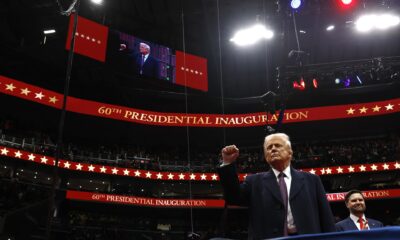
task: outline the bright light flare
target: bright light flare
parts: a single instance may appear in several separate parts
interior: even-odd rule
[[[99,5],[103,3],[103,0],[91,0],[92,3],[97,4]]]
[[[331,31],[335,29],[335,26],[333,25],[329,25],[326,29],[327,31]]]
[[[256,24],[255,26],[242,30],[237,31],[233,38],[229,40],[240,46],[245,46],[253,44],[257,42],[262,39],[271,39],[273,36],[273,32],[264,26],[260,24]]]
[[[348,5],[352,3],[352,0],[341,0],[341,1],[344,5]]]
[[[389,14],[383,14],[379,15],[375,14],[370,14],[368,15],[364,15],[358,18],[355,23],[356,29],[360,32],[368,32],[374,29],[385,30],[392,27],[399,25],[400,21],[400,17]]]
[[[47,29],[49,30],[44,30],[43,33],[47,35],[49,34],[53,34],[57,31],[54,29]]]
[[[291,0],[291,3],[290,4],[293,9],[298,9],[301,5],[302,4],[301,0]]]

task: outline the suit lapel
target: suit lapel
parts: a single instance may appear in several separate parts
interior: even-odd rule
[[[268,190],[273,196],[275,198],[283,204],[283,201],[280,192],[279,186],[276,178],[272,170],[267,171],[269,172],[264,173],[263,180],[265,186]]]
[[[304,184],[304,178],[301,174],[301,173],[291,167],[291,177],[292,175],[291,187],[289,197],[290,200],[294,198],[300,191],[303,188]]]
[[[358,230],[359,230],[355,223],[354,222],[349,216],[347,219],[347,222],[349,229]]]

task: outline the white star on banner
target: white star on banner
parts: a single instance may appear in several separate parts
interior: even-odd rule
[[[118,169],[114,167],[112,170],[112,174],[117,174],[119,170]]]
[[[325,174],[325,169],[323,168],[319,171],[321,171],[321,174]]]
[[[351,108],[346,110],[348,115],[350,115],[354,114],[355,109]]]
[[[171,173],[168,174],[168,179],[173,179],[174,175]]]
[[[385,164],[382,165],[383,169],[385,170],[389,170],[389,165],[385,163]]]
[[[36,156],[31,153],[32,154],[28,155],[28,160],[34,161],[34,160]]]
[[[375,105],[374,109],[373,107],[373,112],[379,112],[381,107],[380,107],[377,105]]]
[[[69,169],[71,164],[67,161],[64,163],[64,168],[68,168]]]
[[[6,90],[12,91],[16,88],[12,83],[10,84],[6,84]]]
[[[386,110],[388,111],[389,110],[393,110],[394,105],[393,105],[389,103],[389,104],[385,106]]]
[[[366,169],[367,168],[363,165],[362,165],[359,167],[360,171],[365,171]]]
[[[201,180],[206,180],[206,175],[204,174],[201,175]]]
[[[82,170],[82,166],[83,167],[80,163],[76,165],[76,170]]]
[[[26,95],[27,96],[31,91],[27,88],[23,88],[25,89],[21,89],[21,93],[19,94]]]
[[[394,165],[396,169],[400,169],[400,164],[396,162]]]
[[[196,175],[192,173],[190,176],[190,180],[195,180]]]
[[[93,165],[89,165],[88,167],[89,171],[94,171],[95,167]]]
[[[101,174],[102,173],[106,173],[107,167],[106,169],[103,165],[100,169]]]
[[[179,179],[182,180],[186,177],[185,176],[182,172],[179,176]]]
[[[327,174],[331,174],[332,172],[333,171],[329,168],[327,168],[326,171]]]
[[[21,158],[22,154],[20,151],[16,151],[18,152],[15,152],[15,157],[17,158]]]
[[[59,100],[54,96],[53,97],[49,97],[49,102],[54,103],[52,104],[57,104],[55,103]]]
[[[348,166],[348,171],[350,172],[354,172],[354,167],[350,166],[349,168]]]
[[[141,175],[141,172],[138,170],[135,171],[135,176],[137,177]]]
[[[343,168],[341,168],[340,166],[336,169],[338,173],[343,173]]]
[[[375,171],[376,171],[378,166],[377,167],[374,163],[371,167],[372,170]]]
[[[127,169],[126,169],[122,172],[124,172],[124,175],[129,176],[130,171]]]
[[[42,100],[42,99],[45,95],[42,94],[42,92],[38,92],[40,93],[35,93],[35,98],[37,98],[41,100]]]
[[[146,178],[151,178],[152,175],[153,174],[148,171],[146,174]]]
[[[212,180],[217,180],[217,176],[218,175],[214,174],[210,177],[212,177]]]
[[[368,107],[367,109],[364,105],[363,108],[359,109],[360,113],[366,113],[368,109]]]
[[[41,159],[41,163],[47,163],[48,159],[44,156],[41,158],[39,159]]]
[[[311,168],[310,173],[315,174],[316,172],[313,168],[312,170]]]
[[[3,148],[2,150],[1,148],[1,154],[3,155],[7,155],[9,151],[7,148]]]
[[[157,175],[157,179],[162,179],[163,175],[164,174],[158,173]]]

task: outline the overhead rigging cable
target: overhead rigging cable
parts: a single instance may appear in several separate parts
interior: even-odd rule
[[[222,115],[225,115],[225,107],[224,103],[225,99],[224,98],[223,81],[222,62],[222,56],[221,43],[220,24],[220,15],[219,0],[217,0],[217,22],[218,34],[218,38],[219,58],[219,67],[220,87],[221,97],[220,95],[221,103],[221,107]],[[225,147],[226,143],[226,129],[225,127],[222,129],[223,133],[223,144]]]
[[[181,1],[181,15],[182,31],[182,35],[183,65],[186,66],[186,55],[185,34],[185,29],[184,12],[183,1]],[[186,126],[187,151],[187,152],[188,169],[190,173],[192,170],[190,152],[190,139],[189,126]],[[188,102],[187,81],[187,74],[185,70],[184,75],[184,79],[185,85],[184,83],[185,95],[185,113],[187,116],[188,112]],[[194,231],[193,209],[193,207],[191,204],[190,209],[190,213],[191,235],[197,235]],[[193,199],[192,188],[192,181],[190,178],[188,183],[189,187],[189,199],[191,200]]]
[[[60,14],[63,15],[69,16],[74,10],[76,4],[78,0],[74,0],[66,10],[64,10],[60,2],[58,1],[60,0],[56,0],[56,2],[60,10]]]

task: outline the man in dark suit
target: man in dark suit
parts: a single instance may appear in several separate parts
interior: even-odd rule
[[[154,78],[160,79],[160,70],[159,63],[158,59],[157,59],[150,55],[150,47],[148,44],[144,43],[140,43],[139,48],[139,54],[137,54],[135,61],[136,61],[137,73],[145,77]]]
[[[227,204],[238,205],[244,205],[249,207],[249,231],[248,239],[262,239],[301,234],[309,234],[335,231],[333,216],[320,178],[316,175],[310,173],[297,171],[289,165],[293,154],[289,138],[286,134],[278,133],[266,137],[264,143],[264,155],[267,162],[272,169],[267,172],[254,174],[246,177],[245,181],[240,185],[234,164],[231,164],[239,157],[239,149],[234,145],[227,146],[222,149],[222,156],[223,162],[218,171],[223,188]]]
[[[337,223],[336,222],[336,227],[337,231],[360,230],[366,230],[374,228],[378,228],[383,227],[383,224],[379,221],[365,217],[366,206],[364,197],[361,191],[357,190],[351,190],[346,194],[345,199],[345,203],[350,213],[349,217]]]

